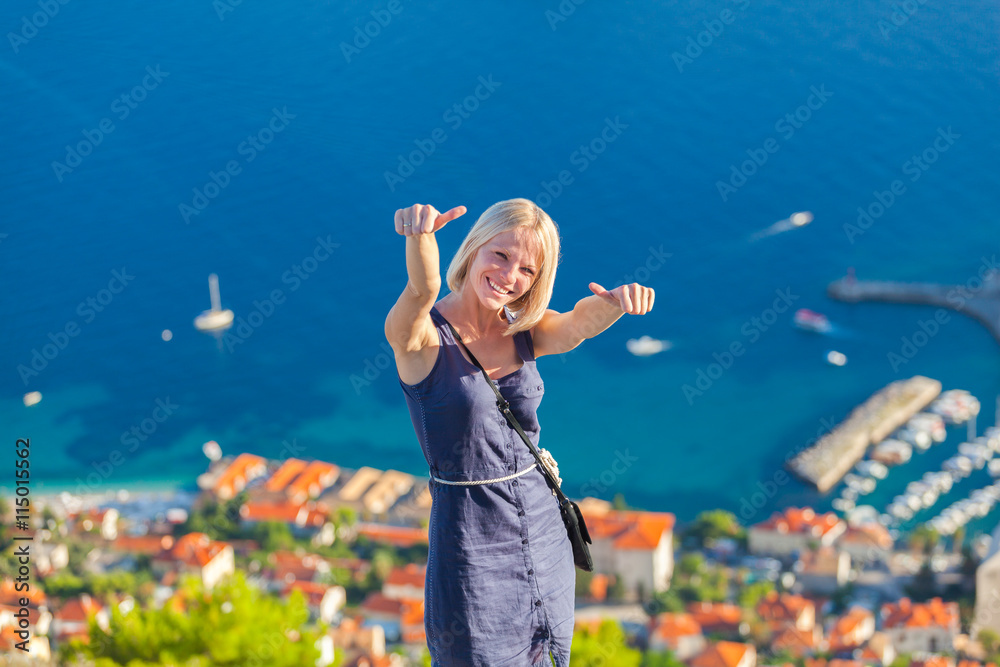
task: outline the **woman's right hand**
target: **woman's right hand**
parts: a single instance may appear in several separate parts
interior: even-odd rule
[[[465,214],[467,210],[465,206],[458,206],[442,214],[437,211],[434,207],[429,205],[416,204],[407,208],[397,210],[395,214],[395,228],[398,235],[411,236],[421,234],[432,234],[440,229],[452,220]]]

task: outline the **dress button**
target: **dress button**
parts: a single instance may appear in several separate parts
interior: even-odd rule
[[[524,516],[525,513],[524,510],[519,510],[518,512],[518,516]]]
[[[535,602],[535,606],[541,606],[541,604],[542,604],[540,600],[536,600]]]
[[[528,540],[526,539],[522,539],[522,544],[527,544],[528,542]]]
[[[532,575],[533,573],[533,569],[529,569],[527,572],[528,575]]]
[[[516,480],[515,479],[512,483],[513,486],[517,486],[518,485],[518,481]]]

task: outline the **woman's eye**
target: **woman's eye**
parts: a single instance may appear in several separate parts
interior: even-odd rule
[[[497,251],[496,254],[506,260],[506,256],[504,253]]]

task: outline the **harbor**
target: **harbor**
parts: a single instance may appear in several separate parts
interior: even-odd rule
[[[934,400],[941,392],[941,382],[922,376],[915,376],[909,379],[893,382],[873,395],[857,408],[831,432],[823,436],[812,446],[801,452],[789,461],[788,466],[792,472],[824,493],[833,488],[864,456],[870,446],[879,443]]]
[[[830,297],[845,302],[870,301],[927,305],[950,309],[971,316],[986,326],[996,340],[1000,343],[1000,272],[994,269],[995,262],[984,258],[978,275],[968,280],[965,284],[955,285],[928,283],[857,280],[852,273],[828,285],[827,293]]]

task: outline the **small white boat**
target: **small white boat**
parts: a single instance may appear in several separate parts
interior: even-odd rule
[[[203,331],[208,331],[226,328],[232,324],[234,317],[233,311],[228,309],[222,309],[218,283],[218,276],[214,273],[209,276],[209,281],[211,305],[211,309],[204,311],[194,319],[194,324],[197,329]]]
[[[1000,478],[1000,459],[994,459],[989,463],[988,468],[990,475],[996,478]]]
[[[929,433],[905,427],[898,429],[894,435],[895,438],[902,440],[922,451],[926,451],[930,446],[932,442]]]
[[[912,456],[912,448],[908,443],[895,439],[886,439],[876,445],[871,454],[872,459],[889,466],[902,464],[908,462]]]
[[[859,462],[856,466],[859,474],[869,476],[879,480],[886,479],[888,472],[888,468],[883,464],[877,461],[871,460],[864,460]]]
[[[828,363],[835,366],[844,366],[848,360],[845,354],[835,350],[831,350],[826,352],[825,358]]]
[[[42,398],[42,394],[37,391],[32,391],[24,394],[23,399],[23,403],[26,407],[30,407],[40,402]]]
[[[796,311],[793,318],[794,323],[798,328],[819,333],[827,333],[832,330],[832,326],[826,316],[814,311],[803,308]]]
[[[638,339],[629,339],[626,343],[626,347],[629,352],[636,356],[649,356],[670,349],[673,344],[669,341],[656,339],[644,334]]]
[[[794,212],[789,218],[790,222],[797,227],[801,227],[813,221],[814,217],[810,211]]]
[[[202,450],[206,457],[211,461],[218,461],[222,456],[221,446],[214,440],[206,441],[202,446]]]
[[[844,498],[837,498],[832,501],[832,507],[837,510],[841,512],[848,512],[854,509],[855,505],[854,501],[849,500]]]

